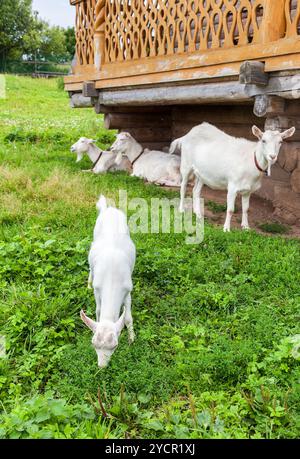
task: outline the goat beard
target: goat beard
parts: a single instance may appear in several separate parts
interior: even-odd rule
[[[267,172],[269,178],[271,175],[271,170],[272,164],[269,160],[268,163],[268,167]]]

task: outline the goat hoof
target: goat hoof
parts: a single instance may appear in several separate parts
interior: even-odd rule
[[[224,233],[230,232],[230,228],[224,227],[223,230]]]
[[[129,334],[128,339],[129,344],[132,344],[133,343],[135,339],[135,335],[133,331],[132,333]]]
[[[250,230],[250,227],[248,226],[242,225],[242,230],[246,231]]]

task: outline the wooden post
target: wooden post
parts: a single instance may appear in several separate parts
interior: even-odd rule
[[[267,86],[269,79],[269,75],[265,71],[265,65],[263,62],[255,61],[245,61],[241,66],[240,71],[239,82],[242,84],[253,84],[263,86]]]
[[[279,39],[284,37],[286,29],[285,4],[286,0],[266,0],[264,3],[264,15],[262,31],[262,43],[267,43],[279,40]]]
[[[94,44],[95,52],[95,66],[98,71],[100,70],[102,65],[105,60],[105,10],[106,0],[98,0],[95,7],[95,14],[96,18],[95,25]]]

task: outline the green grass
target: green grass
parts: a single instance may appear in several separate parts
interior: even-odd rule
[[[208,208],[210,210],[215,213],[221,213],[226,212],[227,206],[222,204],[217,203],[213,201],[208,201],[206,204],[206,205]]]
[[[290,230],[290,228],[286,226],[276,222],[272,222],[268,223],[269,222],[261,224],[260,223],[259,228],[262,230],[267,233],[280,234],[287,234]]]
[[[0,285],[1,334],[6,336],[7,356],[0,359],[0,392],[1,396],[0,437],[11,438],[298,438],[300,431],[299,307],[300,303],[299,241],[241,231],[224,234],[221,228],[206,224],[204,243],[192,246],[185,244],[185,234],[132,235],[138,251],[134,275],[133,310],[136,339],[134,345],[128,346],[126,331],[122,333],[119,346],[107,368],[99,371],[89,332],[80,321],[79,312],[82,307],[92,315],[95,311],[93,293],[86,288],[88,273],[87,255],[96,217],[95,203],[100,193],[116,199],[119,189],[127,189],[129,197],[171,197],[179,195],[142,182],[123,173],[93,176],[79,171],[89,166],[87,159],[78,165],[68,148],[82,135],[98,139],[103,148],[109,144],[113,135],[103,129],[103,120],[91,110],[69,110],[67,96],[58,88],[55,80],[35,80],[12,76],[7,78],[7,100],[0,100]],[[108,414],[108,419],[102,419],[97,389]]]

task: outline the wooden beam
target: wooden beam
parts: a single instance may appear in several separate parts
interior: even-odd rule
[[[145,105],[164,105],[187,104],[222,103],[245,102],[251,100],[244,92],[244,86],[237,81],[221,83],[185,85],[129,89],[121,90],[116,88],[114,91],[108,90],[101,90],[99,98],[100,104],[111,106],[128,106],[133,105],[138,106]]]
[[[276,96],[260,95],[255,97],[254,110],[254,114],[259,117],[265,117],[269,114],[283,114],[285,111],[285,100]]]
[[[171,112],[166,112],[162,111],[158,113],[110,113],[105,115],[104,127],[107,129],[117,129],[140,128],[170,128],[172,121],[171,116]]]
[[[268,85],[264,87],[256,85],[245,85],[245,93],[250,97],[261,95],[275,95],[279,93],[281,94],[285,93],[293,95],[294,93],[294,99],[298,98],[297,97],[297,93],[300,89],[300,73],[289,76],[272,76],[269,80]]]
[[[100,91],[96,90],[95,83],[94,81],[85,81],[84,83],[83,81],[83,86],[82,93],[84,97],[98,97]]]
[[[265,65],[263,62],[255,61],[246,61],[241,65],[239,79],[240,84],[253,84],[261,86],[267,86],[269,79],[269,75],[265,71]]]
[[[226,120],[232,124],[245,124],[251,125],[257,123],[257,118],[253,112],[253,102],[248,106],[244,105],[224,105],[220,106],[212,105],[186,106],[175,107],[172,111],[172,116],[173,122],[180,124],[199,124],[204,121],[209,122],[213,124],[224,123]]]
[[[275,60],[285,64],[281,66],[281,70],[288,69],[299,68],[299,63],[300,41],[298,36],[297,38],[281,40],[276,43],[270,43],[262,46],[260,43],[243,46],[238,46],[228,49],[210,49],[207,51],[200,50],[182,55],[160,56],[153,58],[146,58],[126,61],[112,64],[106,63],[102,66],[100,73],[95,71],[95,66],[88,66],[78,69],[78,75],[65,76],[65,83],[81,83],[86,80],[97,80],[96,87],[102,88],[104,87],[117,86],[118,82],[124,78],[127,84],[132,84],[132,79],[129,77],[137,77],[133,84],[149,84],[159,81],[173,81],[180,72],[186,70],[190,71],[189,76],[191,79],[202,78],[211,78],[222,77],[225,75],[238,75],[242,63],[249,60],[257,60],[266,61],[266,67],[267,71],[272,71],[272,65],[269,66],[268,59],[277,59]],[[196,72],[199,76],[194,76]],[[173,70],[175,74],[173,78]]]
[[[80,93],[76,93],[71,96],[70,103],[71,108],[85,108],[92,107],[92,101],[90,97],[85,97]]]
[[[124,132],[128,132],[139,142],[143,142],[147,143],[152,142],[166,143],[170,143],[171,139],[171,129],[161,128],[129,128],[124,128],[120,130]]]

